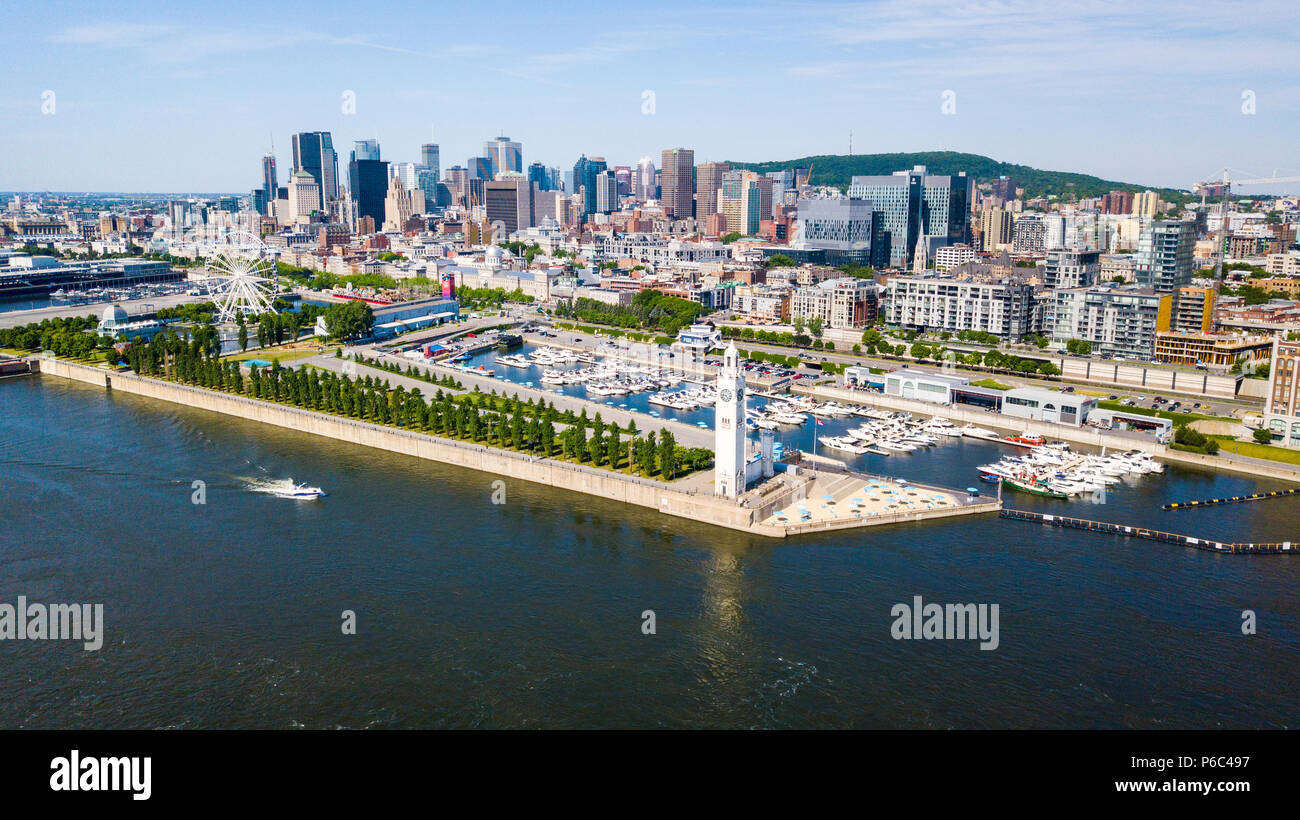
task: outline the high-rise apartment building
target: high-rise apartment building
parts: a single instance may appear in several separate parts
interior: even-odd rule
[[[997,179],[992,181],[991,186],[993,196],[1004,202],[1016,199],[1018,183],[1013,178],[1003,175]]]
[[[1190,285],[1194,274],[1193,253],[1196,239],[1194,222],[1166,220],[1150,222],[1143,227],[1134,259],[1135,280],[1140,286],[1153,289],[1161,293],[1174,293],[1180,288]]]
[[[948,331],[977,330],[993,334],[1005,339],[1016,340],[1038,332],[1035,322],[1034,292],[1031,284],[1008,281],[969,281],[942,277],[902,275],[890,277],[887,321],[890,325],[925,331]]]
[[[1013,223],[1011,213],[1000,207],[994,207],[981,210],[981,247],[984,252],[994,252],[1012,244],[1012,234]]]
[[[1126,215],[1131,213],[1133,209],[1133,193],[1115,190],[1110,192],[1102,197],[1101,210],[1102,214]]]
[[[1173,295],[1142,288],[1107,285],[1087,288],[1054,290],[1053,322],[1049,332],[1055,343],[1063,345],[1071,339],[1080,339],[1091,343],[1093,353],[1151,358],[1155,352],[1157,334],[1170,329]]]
[[[694,216],[693,202],[695,189],[694,180],[694,153],[692,149],[676,148],[663,150],[661,156],[661,201],[667,214],[674,219],[686,219]],[[754,232],[758,231],[756,224]]]
[[[1024,214],[1015,219],[1013,226],[1012,249],[1013,254],[1028,255],[1039,255],[1044,253],[1046,249],[1046,225],[1042,217],[1032,214]]]
[[[1185,333],[1206,334],[1212,330],[1215,293],[1213,287],[1182,287],[1177,292],[1174,316],[1171,329]]]
[[[1065,288],[1078,288],[1089,287],[1097,283],[1100,269],[1100,251],[1051,250],[1047,253],[1044,285],[1050,289]]]
[[[791,315],[807,319],[820,318],[827,328],[861,328],[875,324],[878,314],[878,293],[876,285],[870,280],[855,278],[829,279],[809,286],[800,287],[794,292],[791,302]]]
[[[1154,218],[1159,211],[1160,201],[1158,193],[1149,190],[1135,195],[1132,202],[1132,214],[1139,217],[1146,218]]]

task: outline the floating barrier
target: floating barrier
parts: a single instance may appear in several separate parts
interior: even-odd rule
[[[1300,488],[1247,495],[1167,504],[1163,505],[1162,509],[1167,511],[1247,502],[1300,495]]]
[[[1004,508],[998,517],[1078,530],[1133,537],[1190,547],[1204,551],[1239,554],[1295,554],[1300,551],[1300,544],[1294,545],[1290,542],[1264,543],[1222,542],[1146,528]]]

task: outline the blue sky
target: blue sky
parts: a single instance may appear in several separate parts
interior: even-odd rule
[[[676,145],[695,148],[697,159],[773,160],[847,151],[850,129],[855,152],[957,149],[1054,170],[1074,170],[1137,183],[1186,187],[1226,166],[1257,174],[1300,173],[1300,22],[1293,2],[1254,0],[1232,3],[885,0],[881,2],[489,3],[230,2],[220,3],[67,3],[54,1],[6,7],[5,82],[0,87],[0,190],[246,191],[258,183],[260,158],[274,138],[281,169],[289,166],[289,134],[304,130],[331,130],[344,161],[354,139],[378,137],[386,160],[416,160],[421,141],[440,143],[444,168],[479,152],[482,141],[502,133],[522,142],[525,160],[568,168],[581,152],[624,165]],[[955,92],[956,114],[941,113],[942,93]],[[1256,114],[1242,114],[1244,91],[1254,92]],[[342,96],[355,93],[356,114],[342,113]],[[41,113],[45,91],[54,91],[54,114]],[[654,91],[654,114],[641,113],[646,90]]]

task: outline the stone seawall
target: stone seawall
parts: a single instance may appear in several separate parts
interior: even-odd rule
[[[130,394],[170,402],[366,446],[591,495],[648,508],[679,517],[771,537],[785,537],[785,528],[754,524],[753,511],[712,496],[680,491],[662,482],[542,458],[429,435],[140,376],[43,357],[34,361],[40,372]]]

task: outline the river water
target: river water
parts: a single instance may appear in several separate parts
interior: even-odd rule
[[[959,727],[1295,727],[1300,642],[1300,558],[1214,555],[1172,546],[982,517],[772,540],[669,517],[602,499],[508,480],[503,504],[492,503],[496,477],[46,377],[0,383],[0,602],[103,603],[105,646],[93,653],[70,641],[0,641],[0,727]],[[1289,540],[1300,499],[1162,513],[1160,503],[1276,488],[1275,482],[1170,467],[1164,477],[1146,477],[1109,492],[1103,505],[1009,496],[1012,505],[1234,540]],[[999,604],[999,647],[985,652],[973,641],[905,641],[891,638],[891,607],[918,594],[927,602]],[[1000,445],[962,440],[869,465],[874,470],[955,487],[977,484],[974,466],[994,458]],[[323,487],[330,495],[316,502],[289,501],[254,491],[261,482],[289,477]],[[1259,634],[1242,635],[1244,609],[1254,610]],[[342,634],[342,611],[356,613],[357,635]],[[642,634],[644,611],[655,612],[656,635]],[[205,482],[206,504],[192,504],[195,480]]]

